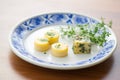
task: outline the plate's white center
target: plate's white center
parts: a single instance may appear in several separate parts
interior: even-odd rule
[[[60,36],[59,41],[60,42],[67,44],[69,46],[68,50],[69,48],[68,52],[68,56],[64,57],[61,58],[52,56],[51,53],[50,48],[46,53],[45,55],[43,52],[39,52],[34,49],[34,41],[36,37],[43,37],[45,32],[52,29],[53,31],[53,29],[59,32],[59,27],[66,27],[66,25],[52,25],[54,26],[44,27],[30,33],[26,38],[24,41],[24,45],[27,51],[34,56],[40,59],[41,60],[42,60],[55,63],[69,63],[67,64],[72,63],[70,64],[74,63],[84,60],[88,59],[96,55],[100,49],[100,47],[98,46],[93,45],[92,48],[91,53],[89,54],[74,54],[72,50],[72,44],[73,46],[72,41],[73,40],[61,38]]]

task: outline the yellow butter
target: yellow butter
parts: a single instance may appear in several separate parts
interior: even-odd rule
[[[52,44],[58,42],[59,38],[59,34],[55,31],[54,30],[50,30],[45,33],[45,37],[49,39],[49,43]]]
[[[36,40],[35,38],[34,45],[35,49],[42,52],[48,50],[50,47],[49,40],[46,38],[37,38]]]
[[[59,57],[63,57],[68,55],[68,46],[64,44],[60,43],[54,43],[53,45],[52,43],[51,51],[53,56]]]
[[[90,53],[91,49],[91,43],[89,42],[77,40],[74,40],[73,45],[73,51],[75,54],[86,53]]]

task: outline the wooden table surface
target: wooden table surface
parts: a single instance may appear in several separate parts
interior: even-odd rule
[[[120,36],[120,0],[0,0],[0,47],[0,80],[120,80],[120,44],[119,40],[120,40],[119,34]],[[53,70],[40,67],[33,65],[27,62],[26,62],[15,55],[11,50],[9,46],[8,38],[9,32],[10,32],[12,27],[14,27],[22,21],[32,16],[33,16],[45,13],[49,13],[52,12],[70,12],[84,14],[89,15],[94,17],[99,18],[103,17],[106,18],[106,21],[112,20],[113,21],[113,25],[112,28],[115,33],[117,37],[118,45],[112,56],[108,59],[100,64],[97,65],[89,68],[78,70],[65,71]]]

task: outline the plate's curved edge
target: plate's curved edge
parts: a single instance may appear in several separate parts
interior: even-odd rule
[[[12,36],[13,31],[18,27],[18,25],[19,25],[25,21],[27,21],[25,20],[12,29],[9,35],[9,45],[10,45],[10,47],[11,47],[12,51],[19,57],[26,61],[35,65],[40,66],[48,68],[48,67],[52,69],[60,69],[61,70],[81,69],[81,68],[86,68],[86,67],[89,67],[98,64],[106,60],[107,58],[109,58],[112,54],[117,46],[117,39],[116,39],[116,36],[115,33],[112,31],[113,30],[108,27],[111,31],[115,37],[115,41],[116,43],[113,49],[112,48],[111,55],[106,56],[106,58],[104,57],[105,58],[94,64],[90,64],[91,65],[83,66],[83,67],[82,66],[71,67],[69,66],[69,67],[58,67],[57,68],[52,66],[46,66],[46,65],[38,65],[38,62],[35,62],[33,60],[28,60],[28,58],[26,59],[26,57],[24,56],[19,55],[19,52],[13,46],[11,41],[11,36]],[[95,19],[95,20],[100,21],[97,19],[92,17],[89,17],[89,18]],[[76,14],[76,13],[70,13],[71,14],[79,15],[79,14]],[[88,16],[85,15],[82,15],[82,16],[88,17]],[[34,17],[37,17],[37,16],[34,16],[32,17],[33,19]],[[64,14],[64,13],[60,13],[60,14]],[[54,13],[51,13],[51,14],[54,14]],[[41,15],[38,15],[38,16],[41,16]],[[32,18],[27,19],[28,20]],[[66,12],[65,14],[67,14]],[[48,13],[49,14],[49,13]],[[44,15],[44,14],[43,14]],[[81,14],[80,15],[81,15]]]

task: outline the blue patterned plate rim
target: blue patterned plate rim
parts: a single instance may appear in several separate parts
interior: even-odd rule
[[[107,28],[113,36],[112,36],[113,38],[106,42],[103,47],[102,50],[93,57],[89,59],[85,60],[70,64],[62,64],[46,61],[42,60],[38,58],[37,58],[28,52],[27,51],[24,46],[23,43],[23,41],[26,35],[31,32],[35,30],[35,29],[39,29],[40,27],[52,25],[57,25],[62,24],[64,25],[69,24],[77,24],[94,23],[92,24],[99,22],[99,20],[92,17],[89,17],[84,15],[73,13],[47,13],[49,14],[44,14],[33,17],[26,20],[21,23],[12,29],[10,34],[9,36],[9,40],[10,46],[13,52],[19,57],[26,61],[35,65],[47,68],[63,70],[80,69],[92,66],[100,63],[104,61],[111,56],[117,45],[117,42],[116,37],[114,33],[110,28],[106,26]]]

